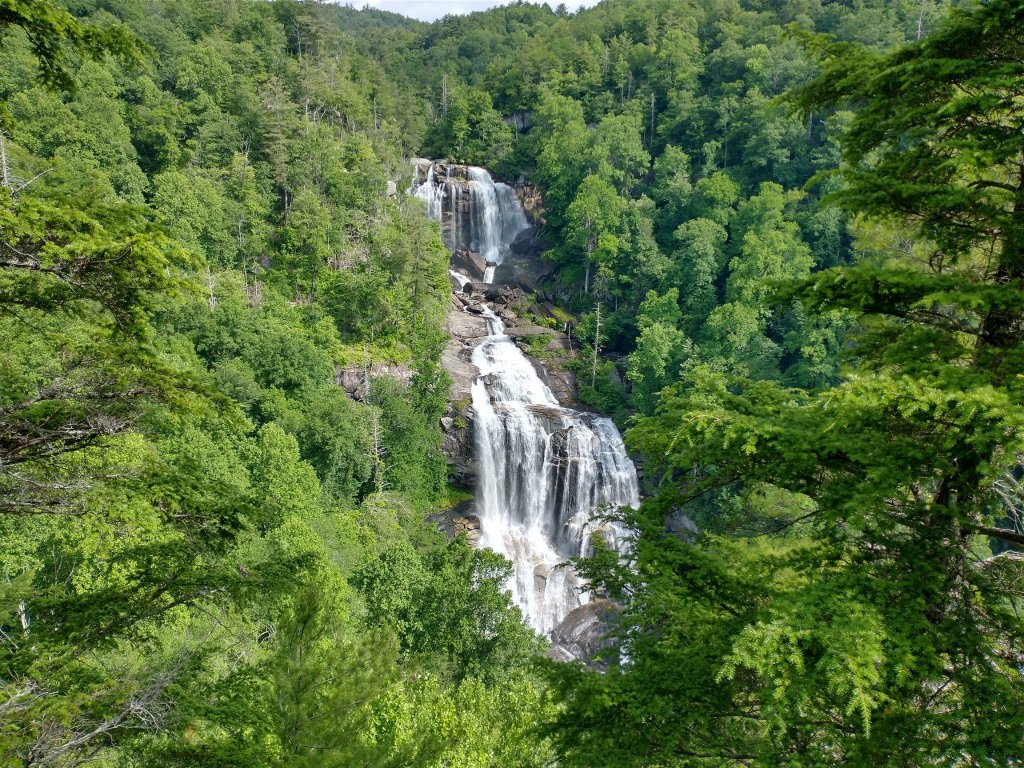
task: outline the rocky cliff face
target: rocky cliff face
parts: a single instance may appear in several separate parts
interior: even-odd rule
[[[415,371],[405,364],[390,364],[372,363],[367,366],[351,366],[345,367],[337,366],[335,370],[335,384],[342,388],[351,398],[362,401],[366,399],[373,379],[380,377],[390,378],[397,381],[405,387],[409,386]]]
[[[441,422],[443,434],[442,450],[450,466],[449,480],[454,485],[469,490],[475,486],[476,466],[474,455],[473,416],[471,397],[472,382],[479,373],[471,361],[472,350],[479,341],[488,335],[486,324],[481,315],[466,312],[457,292],[452,296],[447,323],[450,338],[441,358],[442,366],[448,373],[451,380],[448,412]]]
[[[607,635],[615,626],[621,615],[621,605],[607,599],[599,598],[573,609],[551,633],[552,644],[548,656],[558,661],[582,661],[592,668],[605,670],[612,661],[617,660],[616,641]],[[614,652],[599,661],[594,658],[600,653],[607,653]]]

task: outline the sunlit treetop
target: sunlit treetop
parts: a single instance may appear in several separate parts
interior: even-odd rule
[[[27,36],[40,67],[40,78],[46,85],[71,90],[75,84],[71,72],[74,67],[69,58],[72,52],[84,58],[101,59],[109,54],[127,65],[140,64],[149,49],[133,34],[120,24],[104,27],[82,22],[52,0],[0,0],[0,43],[15,28],[20,28]]]

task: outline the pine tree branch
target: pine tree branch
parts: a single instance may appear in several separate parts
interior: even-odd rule
[[[983,526],[971,526],[970,530],[976,533],[996,538],[1016,544],[1024,546],[1024,534],[1014,531],[1006,529]]]
[[[996,188],[1004,190],[1012,194],[1016,194],[1020,192],[1020,189],[1007,183],[991,180],[978,179],[967,186],[978,188]]]

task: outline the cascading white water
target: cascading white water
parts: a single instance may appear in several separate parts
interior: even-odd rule
[[[489,264],[501,264],[507,252],[507,247],[519,232],[528,227],[527,217],[512,188],[501,182],[495,183],[488,172],[482,168],[468,167],[468,179],[470,227],[468,249],[479,252]]]
[[[594,516],[604,507],[635,506],[639,500],[635,469],[627,455],[617,430],[611,420],[563,408],[492,312],[486,313],[490,336],[473,351],[472,363],[482,372],[472,386],[478,468],[477,500],[482,530],[481,544],[509,557],[514,566],[513,595],[536,631],[549,634],[570,611],[589,600],[571,567],[560,567],[570,558],[587,553],[592,534],[600,530],[609,546],[621,546],[623,530]]]
[[[509,588],[532,626],[541,633],[550,633],[573,609],[589,601],[572,567],[564,565],[569,559],[587,553],[593,533],[600,531],[609,545],[620,547],[625,535],[618,525],[600,520],[601,509],[639,504],[637,475],[612,420],[562,407],[529,361],[505,332],[504,323],[489,309],[483,308],[489,335],[474,348],[472,362],[480,372],[471,388],[478,473],[476,497],[481,526],[481,544],[509,557],[515,570]],[[513,238],[529,224],[512,188],[493,181],[485,169],[467,168],[465,180],[453,179],[450,166],[443,181],[437,181],[432,163],[422,183],[416,178],[409,192],[426,201],[428,217],[440,220],[449,249],[469,248],[483,255],[489,264],[500,264]],[[493,278],[493,265],[484,273],[485,283]],[[464,276],[454,274],[464,288]]]
[[[416,197],[425,201],[427,206],[427,215],[430,220],[442,220],[444,196],[444,188],[436,183],[433,165],[431,165],[427,173],[426,179],[420,184],[418,177],[418,168],[412,186],[409,191]]]
[[[446,245],[451,251],[466,250],[480,254],[488,266],[484,276],[484,283],[493,281],[494,267],[504,261],[509,245],[522,230],[528,228],[529,224],[513,189],[504,183],[494,181],[489,172],[482,168],[465,166],[466,179],[452,177],[452,166],[447,166],[445,177],[438,180],[433,163],[427,170],[426,179],[421,179],[418,166],[409,192],[426,202],[428,217],[442,222],[442,234]]]
[[[459,285],[460,290],[464,290],[471,281],[468,277],[454,270],[450,269],[447,271],[451,277],[454,278]]]

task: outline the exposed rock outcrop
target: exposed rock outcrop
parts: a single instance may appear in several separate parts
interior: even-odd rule
[[[480,518],[476,510],[476,502],[470,500],[461,503],[436,515],[432,518],[439,528],[452,538],[465,534],[467,543],[474,547],[480,542]]]
[[[614,648],[616,643],[606,635],[621,615],[621,607],[613,601],[599,598],[580,606],[569,613],[550,635],[552,644],[549,654],[552,658],[563,661],[580,660],[593,667],[602,668],[607,666],[607,661],[596,662],[594,658],[599,652]]]
[[[696,522],[678,508],[673,508],[665,517],[663,522],[667,531],[679,538],[690,543],[697,541],[701,535],[701,531]]]
[[[503,118],[505,122],[514,128],[517,133],[526,133],[531,129],[533,121],[533,115],[531,111],[517,111],[511,115]]]
[[[471,489],[475,484],[476,468],[472,427],[473,417],[471,398],[471,389],[473,381],[479,372],[471,362],[473,347],[488,335],[486,323],[483,317],[466,311],[466,302],[470,301],[466,294],[460,292],[453,294],[447,321],[449,339],[441,358],[441,364],[451,379],[448,414],[441,419],[442,433],[442,451],[450,466],[449,481],[462,488]]]
[[[481,535],[481,524],[474,501],[469,500],[458,504],[452,508],[438,515],[434,519],[441,530],[445,532],[448,536],[453,537],[464,534],[469,544],[474,547],[478,545]]]
[[[535,293],[543,289],[544,284],[553,278],[556,270],[553,264],[540,258],[540,254],[547,248],[546,243],[541,239],[538,226],[531,226],[518,234],[501,264],[496,267],[493,280],[495,284],[506,285],[516,285],[531,293]]]
[[[383,377],[395,379],[404,386],[408,386],[416,372],[406,364],[388,364],[372,363],[367,367],[361,366],[335,367],[335,383],[344,390],[351,397],[357,400],[364,400],[368,394],[373,378]]]
[[[460,249],[452,254],[450,263],[451,269],[464,275],[472,281],[477,282],[483,281],[488,265],[486,261],[481,254],[465,249]]]

